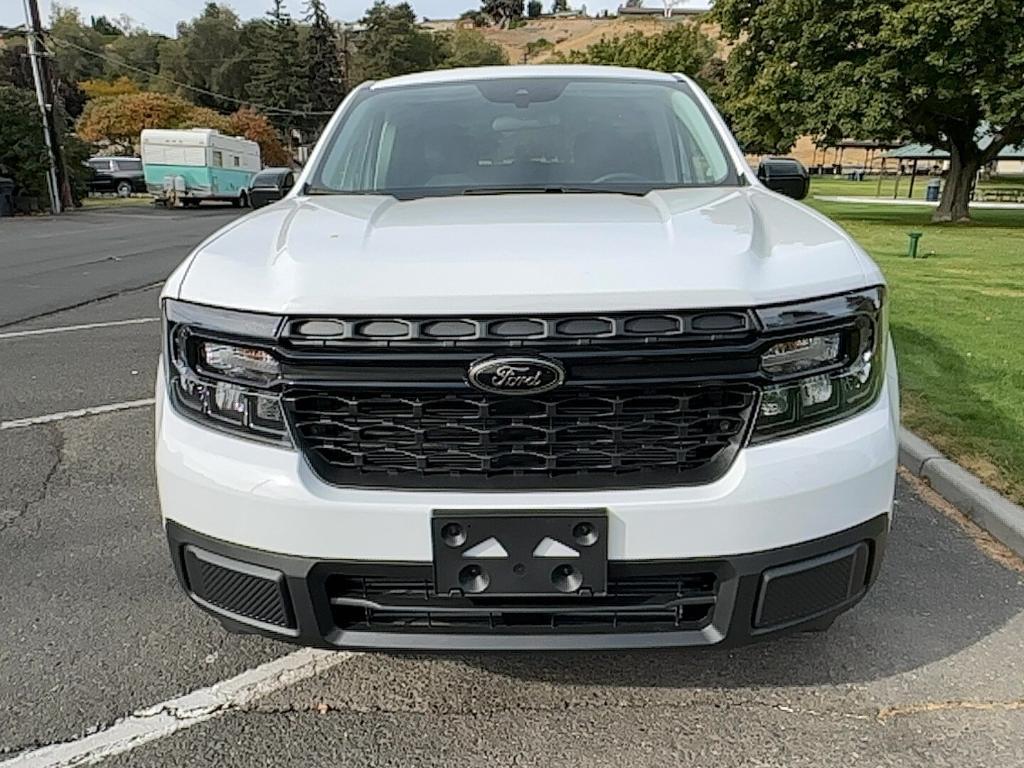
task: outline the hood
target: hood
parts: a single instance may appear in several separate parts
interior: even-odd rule
[[[402,202],[387,196],[326,196],[289,198],[238,220],[202,244],[184,268],[178,295],[183,300],[270,313],[433,314],[532,312],[581,312],[725,306],[740,307],[826,295],[882,281],[877,269],[841,229],[810,209],[759,187],[662,191],[638,197],[609,194],[537,194],[437,197]]]

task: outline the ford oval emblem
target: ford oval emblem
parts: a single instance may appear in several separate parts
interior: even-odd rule
[[[471,384],[479,389],[493,393],[512,395],[529,395],[551,390],[561,385],[565,379],[565,370],[558,362],[541,358],[523,357],[499,357],[485,359],[475,363],[469,368],[468,379]]]

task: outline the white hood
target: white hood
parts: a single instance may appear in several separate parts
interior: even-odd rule
[[[876,267],[841,229],[810,209],[756,186],[738,189],[698,189],[655,192],[643,197],[597,194],[533,194],[425,198],[402,202],[386,196],[294,197],[244,217],[204,242],[167,286],[183,300],[270,313],[427,314],[602,311],[755,305],[830,294],[883,281]]]

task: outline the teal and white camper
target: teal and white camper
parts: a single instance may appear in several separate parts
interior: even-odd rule
[[[214,129],[194,128],[181,130],[147,129],[141,133],[142,158],[147,190],[167,205],[179,203],[187,207],[195,206],[204,200],[230,201],[237,206],[246,206],[248,202],[248,190],[251,178],[262,168],[258,143],[246,139],[223,135]]]

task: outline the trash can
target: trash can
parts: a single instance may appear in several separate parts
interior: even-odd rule
[[[15,211],[14,204],[14,183],[12,179],[4,177],[0,177],[0,217],[13,216]]]
[[[940,197],[941,180],[937,179],[933,179],[927,184],[925,200],[931,202],[938,201]]]

